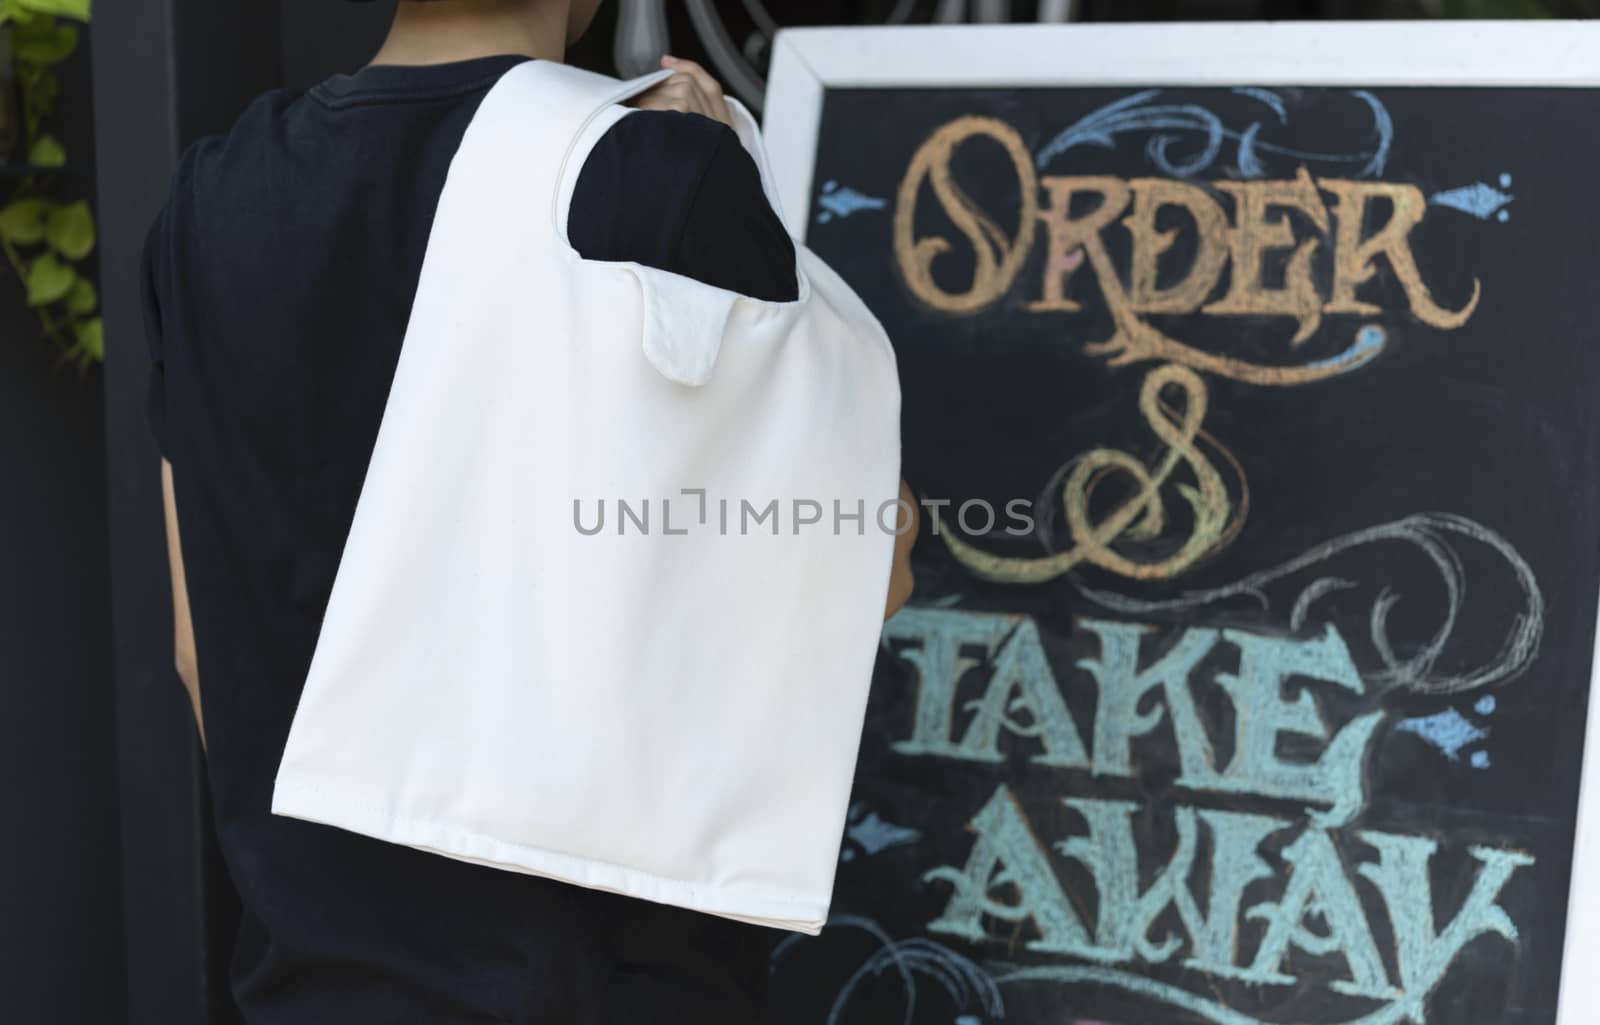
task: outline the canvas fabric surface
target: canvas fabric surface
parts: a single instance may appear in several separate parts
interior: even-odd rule
[[[766,925],[816,934],[826,919],[888,582],[899,467],[899,395],[893,351],[879,324],[849,288],[810,251],[797,245],[797,301],[763,302],[640,264],[585,261],[565,241],[566,209],[586,153],[658,74],[627,83],[544,61],[510,69],[487,94],[463,138],[440,198],[395,378],[275,785],[272,811],[448,856]],[[755,119],[731,100],[737,132],[773,189]]]

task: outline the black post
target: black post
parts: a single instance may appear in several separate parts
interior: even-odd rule
[[[96,6],[93,53],[102,297],[106,328],[105,399],[114,658],[121,805],[128,1025],[208,1025],[235,1019],[221,986],[230,938],[214,935],[215,908],[228,902],[229,885],[209,839],[201,758],[193,725],[173,667],[171,618],[160,503],[158,456],[142,421],[147,369],[137,277],[139,248],[183,148],[200,134],[224,130],[252,96],[277,83],[279,72],[278,9],[270,4],[220,4],[212,0],[150,0]]]

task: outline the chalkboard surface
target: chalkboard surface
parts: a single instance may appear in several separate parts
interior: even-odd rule
[[[1583,89],[1341,87],[828,89],[821,105],[806,240],[879,314],[896,346],[904,390],[905,478],[943,513],[918,544],[916,597],[885,629],[829,928],[783,942],[772,957],[774,1004],[783,1023],[1366,1025],[1548,1025],[1556,1020],[1599,580],[1600,205],[1594,199],[1600,92]]]

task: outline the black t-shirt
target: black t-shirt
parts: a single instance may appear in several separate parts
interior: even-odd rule
[[[482,96],[520,57],[499,57],[424,67],[374,67],[330,80],[301,95],[273,91],[254,102],[227,136],[201,141],[187,152],[145,249],[146,311],[152,358],[149,418],[161,451],[172,462],[182,549],[195,632],[212,796],[221,847],[246,909],[232,962],[235,994],[251,1025],[347,1023],[733,1023],[754,1021],[773,931],[452,860],[269,813],[272,786],[387,399],[437,202],[452,158]],[[603,137],[579,175],[569,217],[569,240],[588,259],[637,261],[761,298],[793,299],[793,245],[763,194],[757,169],[729,128],[696,115],[637,111]]]

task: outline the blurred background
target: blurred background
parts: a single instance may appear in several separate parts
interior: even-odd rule
[[[784,26],[1011,22],[1335,19],[1505,18],[1588,17],[1600,13],[1600,0],[614,0],[603,7],[598,24],[584,40],[576,59],[588,66],[610,71],[639,73],[655,65],[651,54],[657,43],[668,39],[681,55],[696,57],[715,67],[726,84],[748,102],[760,100],[758,91],[775,31]],[[321,50],[295,51],[308,37],[297,31],[286,37],[286,60],[306,61],[285,69],[321,74]],[[316,20],[328,4],[287,2],[283,6],[288,17],[299,8]],[[351,21],[368,22],[365,11],[356,11]]]
[[[90,5],[90,0],[0,0],[0,403],[0,815],[9,840],[0,849],[0,1021],[6,1024],[211,1025],[236,1021],[225,987],[235,898],[209,838],[202,759],[172,662],[170,614],[154,449],[141,421],[146,363],[135,277],[138,249],[181,150],[199,136],[224,130],[253,95],[276,86],[297,89],[364,63],[383,34],[394,1],[360,4],[305,0],[238,4],[196,0]],[[757,107],[773,34],[780,26],[943,22],[1592,17],[1600,0],[708,0],[611,0],[573,58],[587,67],[625,73],[651,68],[664,48],[708,63],[735,92]]]

